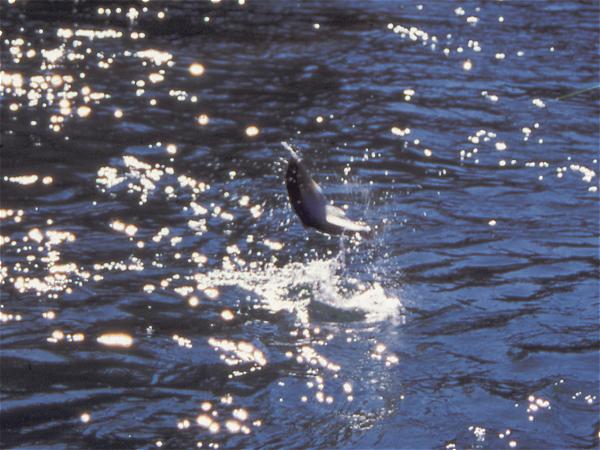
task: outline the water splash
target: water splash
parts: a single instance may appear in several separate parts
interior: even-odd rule
[[[270,262],[262,266],[252,265],[248,268],[228,267],[194,275],[198,290],[203,291],[225,286],[237,286],[258,296],[260,306],[273,312],[286,311],[294,314],[299,324],[307,325],[311,322],[311,306],[326,307],[331,314],[330,319],[336,319],[336,311],[342,317],[349,312],[363,316],[366,321],[373,322],[389,319],[398,319],[402,313],[402,304],[400,298],[387,292],[378,281],[363,282],[353,278],[349,279],[343,275],[343,251],[340,256],[327,259],[316,259],[303,262],[292,262],[280,267]]]

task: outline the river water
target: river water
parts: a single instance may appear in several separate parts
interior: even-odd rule
[[[571,448],[597,448],[599,435],[599,313],[598,92],[599,2],[384,1],[92,2],[2,0],[1,11],[1,189],[1,440],[3,448]],[[365,220],[379,228],[373,239],[331,237],[303,228],[289,206],[284,181],[287,153],[279,142],[294,144],[325,193],[352,218]]]

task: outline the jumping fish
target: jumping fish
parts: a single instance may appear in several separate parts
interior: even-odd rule
[[[286,185],[291,206],[302,222],[305,227],[311,227],[328,234],[336,235],[346,233],[358,233],[368,236],[373,229],[366,223],[349,219],[343,210],[330,204],[324,195],[321,188],[313,179],[302,162],[299,156],[289,144],[282,142],[282,144],[291,154],[288,164],[286,175]]]

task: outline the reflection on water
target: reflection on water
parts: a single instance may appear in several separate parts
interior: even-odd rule
[[[583,2],[514,4],[503,2],[422,3],[377,1],[368,3],[221,1],[191,2],[31,1],[9,0],[2,2],[0,90],[2,133],[0,236],[0,330],[2,366],[1,440],[4,446],[48,446],[70,442],[79,447],[252,448],[308,447],[375,448],[503,448],[596,447],[598,443],[598,112],[597,78],[598,5]],[[286,152],[279,142],[292,141],[335,204],[380,229],[374,239],[331,238],[303,228],[289,207],[284,182]]]

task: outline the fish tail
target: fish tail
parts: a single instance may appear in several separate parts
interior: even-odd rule
[[[301,159],[298,154],[293,148],[291,145],[284,141],[281,141],[281,145],[287,150],[288,150],[292,157],[298,160],[300,160]]]

